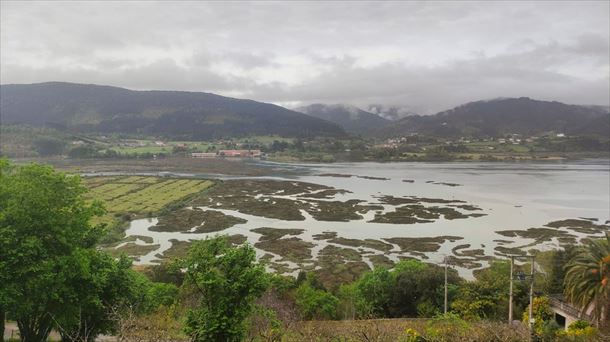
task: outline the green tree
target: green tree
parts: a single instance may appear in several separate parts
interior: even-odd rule
[[[394,282],[391,304],[389,315],[393,317],[404,317],[425,316],[430,317],[442,311],[444,299],[444,269],[438,266],[424,263],[416,260],[408,260],[398,263],[393,272]],[[451,268],[448,272],[448,284],[454,285],[461,281],[456,271]],[[449,293],[452,298],[455,292],[455,287],[451,285],[450,289],[453,290]]]
[[[0,274],[0,307],[10,308],[11,316],[16,317],[23,341],[44,341],[53,327],[53,316],[61,312],[69,302],[70,298],[65,296],[75,290],[71,286],[71,269],[80,255],[82,249],[93,248],[102,232],[101,227],[94,227],[89,224],[92,217],[104,213],[100,203],[87,204],[83,196],[87,190],[81,183],[79,177],[56,172],[51,167],[34,164],[18,167],[13,167],[3,160],[0,169]]]
[[[508,299],[510,276],[510,263],[503,261],[497,261],[491,263],[490,267],[478,273],[475,280],[463,283],[459,288],[455,299],[451,305],[452,311],[467,319],[479,319],[483,318],[494,319],[504,319],[508,311]],[[526,283],[515,282],[514,287],[515,312],[524,307],[524,303],[528,301],[527,296]]]
[[[263,266],[255,262],[255,251],[250,245],[244,245],[237,247],[231,247],[226,237],[215,237],[215,238],[194,242],[183,265],[186,269],[186,276],[184,285],[196,293],[198,303],[197,307],[187,312],[185,331],[193,341],[240,341],[246,333],[246,319],[253,309],[254,300],[266,290],[268,281]]]
[[[578,253],[578,249],[574,245],[569,245],[562,249],[553,251],[549,261],[549,266],[550,266],[544,281],[544,292],[550,294],[559,294],[563,293],[564,280],[565,280],[566,267],[570,260]]]
[[[62,294],[63,301],[62,310],[58,313],[52,313],[53,319],[64,341],[93,341],[98,334],[105,333],[113,333],[115,328],[115,319],[114,314],[124,306],[133,306],[139,308],[143,311],[158,301],[150,298],[150,289],[154,288],[149,280],[131,269],[131,262],[127,257],[123,256],[117,261],[107,254],[93,249],[82,249],[75,252],[73,256],[65,266],[66,292]]]
[[[71,158],[93,158],[97,156],[97,150],[94,146],[87,144],[89,145],[78,146],[73,148],[68,152],[68,156]]]
[[[390,308],[394,283],[394,279],[391,273],[385,268],[375,268],[373,271],[363,274],[356,284],[356,288],[358,300],[356,303],[357,313],[359,317],[366,318],[387,316]]]
[[[584,311],[592,305],[594,306],[593,316],[598,322],[607,325],[610,312],[610,286],[609,282],[610,274],[610,234],[607,233],[605,238],[592,240],[573,258],[567,266],[564,287],[565,297]]]
[[[334,319],[336,316],[338,300],[337,297],[326,291],[321,289],[317,289],[307,282],[305,282],[297,288],[295,295],[296,304],[303,319],[308,320],[316,319],[320,320],[325,319]]]
[[[63,153],[66,144],[63,140],[53,137],[47,136],[45,137],[41,137],[35,140],[34,145],[36,150],[40,156],[44,156],[59,155]]]
[[[6,159],[0,159],[0,223],[5,213],[3,209],[5,206],[10,195],[8,189],[8,184],[7,180],[11,167]],[[0,288],[0,331],[4,332],[5,327],[6,311],[10,306],[12,302],[10,295],[10,291],[4,290]],[[6,268],[4,259],[0,259],[0,284],[8,284],[8,271]],[[0,244],[3,239],[2,234],[0,234]],[[0,256],[4,256],[1,250],[0,252]]]

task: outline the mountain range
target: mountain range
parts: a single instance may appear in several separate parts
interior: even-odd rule
[[[340,104],[333,105],[315,104],[293,110],[271,104],[201,92],[157,91],[135,91],[117,87],[56,82],[49,83],[0,85],[0,119],[2,124],[26,124],[38,126],[45,125],[76,132],[120,133],[150,135],[189,140],[202,140],[233,136],[262,135],[277,135],[290,137],[345,136],[345,132],[362,135],[384,137],[407,135],[413,133],[443,137],[472,136],[499,136],[509,134],[535,135],[553,132],[571,135],[589,135],[610,136],[610,115],[608,107],[571,105],[558,102],[541,101],[523,97],[471,102],[434,115],[410,115],[391,121],[377,114],[382,108],[387,115],[393,107],[373,106],[375,113],[351,106]]]
[[[275,105],[248,100],[238,99],[202,92],[152,91],[135,91],[117,87],[56,82],[34,84],[0,85],[0,117],[3,124],[14,124],[47,125],[80,132],[123,133],[164,136],[176,138],[201,140],[231,136],[260,135],[303,136],[341,136],[346,133],[335,124]]]
[[[342,104],[327,105],[325,104],[313,104],[308,106],[297,108],[295,110],[311,116],[326,120],[334,123],[342,127],[346,131],[350,133],[365,135],[369,135],[373,133],[377,130],[388,125],[390,121],[380,116],[363,110],[356,107]]]
[[[386,136],[401,135],[412,133],[445,137],[468,136],[499,136],[509,134],[534,135],[552,132],[573,135],[591,135],[610,136],[610,114],[607,107],[571,105],[553,101],[541,101],[522,97],[520,98],[503,98],[491,100],[471,102],[437,114],[427,116],[415,115],[405,117],[379,130],[376,135]]]

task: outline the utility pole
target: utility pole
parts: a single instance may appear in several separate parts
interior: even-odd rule
[[[530,277],[531,275],[530,284],[530,296],[529,317],[529,325],[531,331],[533,327],[533,304],[534,284],[534,275],[535,269],[534,265],[535,261],[535,256],[531,256],[531,270]]]
[[[445,260],[444,285],[444,314],[447,314],[448,300],[448,280],[447,282],[448,276],[448,259],[445,255],[444,262]]]
[[[509,301],[509,306],[508,321],[509,325],[512,324],[513,314],[513,288],[514,268],[514,264],[515,256],[510,256],[511,261],[510,268],[510,280]]]

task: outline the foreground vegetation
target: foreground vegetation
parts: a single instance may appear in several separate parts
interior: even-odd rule
[[[60,334],[63,341],[91,341],[99,334],[115,335],[123,341],[396,341],[523,341],[530,333],[525,325],[509,326],[504,324],[508,310],[509,265],[505,262],[493,262],[489,268],[476,273],[476,279],[469,281],[460,278],[453,269],[448,272],[448,314],[443,314],[444,268],[415,260],[402,260],[391,269],[378,267],[353,281],[328,288],[314,273],[301,272],[296,279],[263,272],[265,267],[256,261],[254,249],[247,244],[235,245],[222,236],[193,243],[186,256],[158,265],[134,269],[126,257],[113,258],[96,248],[104,231],[101,224],[92,224],[92,219],[105,213],[100,201],[91,200],[79,177],[56,172],[52,168],[35,164],[17,167],[2,160],[0,166],[0,283],[0,316],[17,321],[22,341],[45,341],[53,329]],[[535,321],[533,333],[544,341],[589,341],[601,338],[597,329],[581,321],[564,333],[555,326],[544,295],[563,291],[577,303],[595,303],[601,310],[595,317],[601,328],[606,324],[609,304],[610,237],[587,245],[545,254],[546,277],[536,277],[537,291],[542,295],[534,302]],[[528,302],[526,283],[516,281],[514,320],[522,317]],[[265,230],[260,233],[270,237],[278,232]],[[523,265],[516,270],[526,270],[529,265]]]

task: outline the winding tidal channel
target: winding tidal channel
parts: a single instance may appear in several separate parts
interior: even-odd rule
[[[219,232],[199,233],[193,230],[174,232],[149,230],[158,223],[157,218],[133,220],[126,232],[127,236],[148,236],[152,241],[135,240],[138,245],[159,245],[156,249],[140,256],[136,263],[155,263],[177,241],[197,240],[216,234],[240,235],[256,247],[258,256],[272,262],[277,270],[293,274],[302,268],[315,269],[321,252],[328,256],[337,250],[326,247],[333,246],[341,249],[345,258],[345,249],[352,249],[360,256],[358,260],[372,267],[374,259],[381,257],[392,261],[412,257],[440,264],[447,256],[452,256],[454,265],[464,277],[471,277],[473,269],[485,266],[492,257],[502,257],[515,247],[521,250],[559,248],[563,242],[575,242],[584,237],[601,235],[607,230],[610,217],[610,169],[608,160],[591,160],[580,162],[532,163],[383,163],[287,164],[259,162],[269,167],[271,176],[274,170],[292,170],[293,177],[262,177],[253,179],[292,182],[305,182],[340,190],[316,198],[316,194],[323,190],[286,194],[281,191],[252,195],[253,200],[275,201],[288,200],[308,204],[307,210],[299,208],[302,219],[286,219],[252,214],[234,207],[227,207],[219,197],[200,207],[203,211],[215,211],[245,220]],[[260,243],[263,236],[252,229],[262,228],[291,229],[278,243],[299,241],[306,244],[312,256],[296,260],[277,253],[275,249]],[[347,202],[351,200],[363,206],[369,206],[348,219],[334,220],[316,218],[316,211],[322,201]],[[406,222],[399,210],[407,210],[415,222]],[[237,179],[220,175],[215,177],[229,181]],[[316,201],[304,202],[312,194]],[[437,238],[430,246],[427,238]]]

